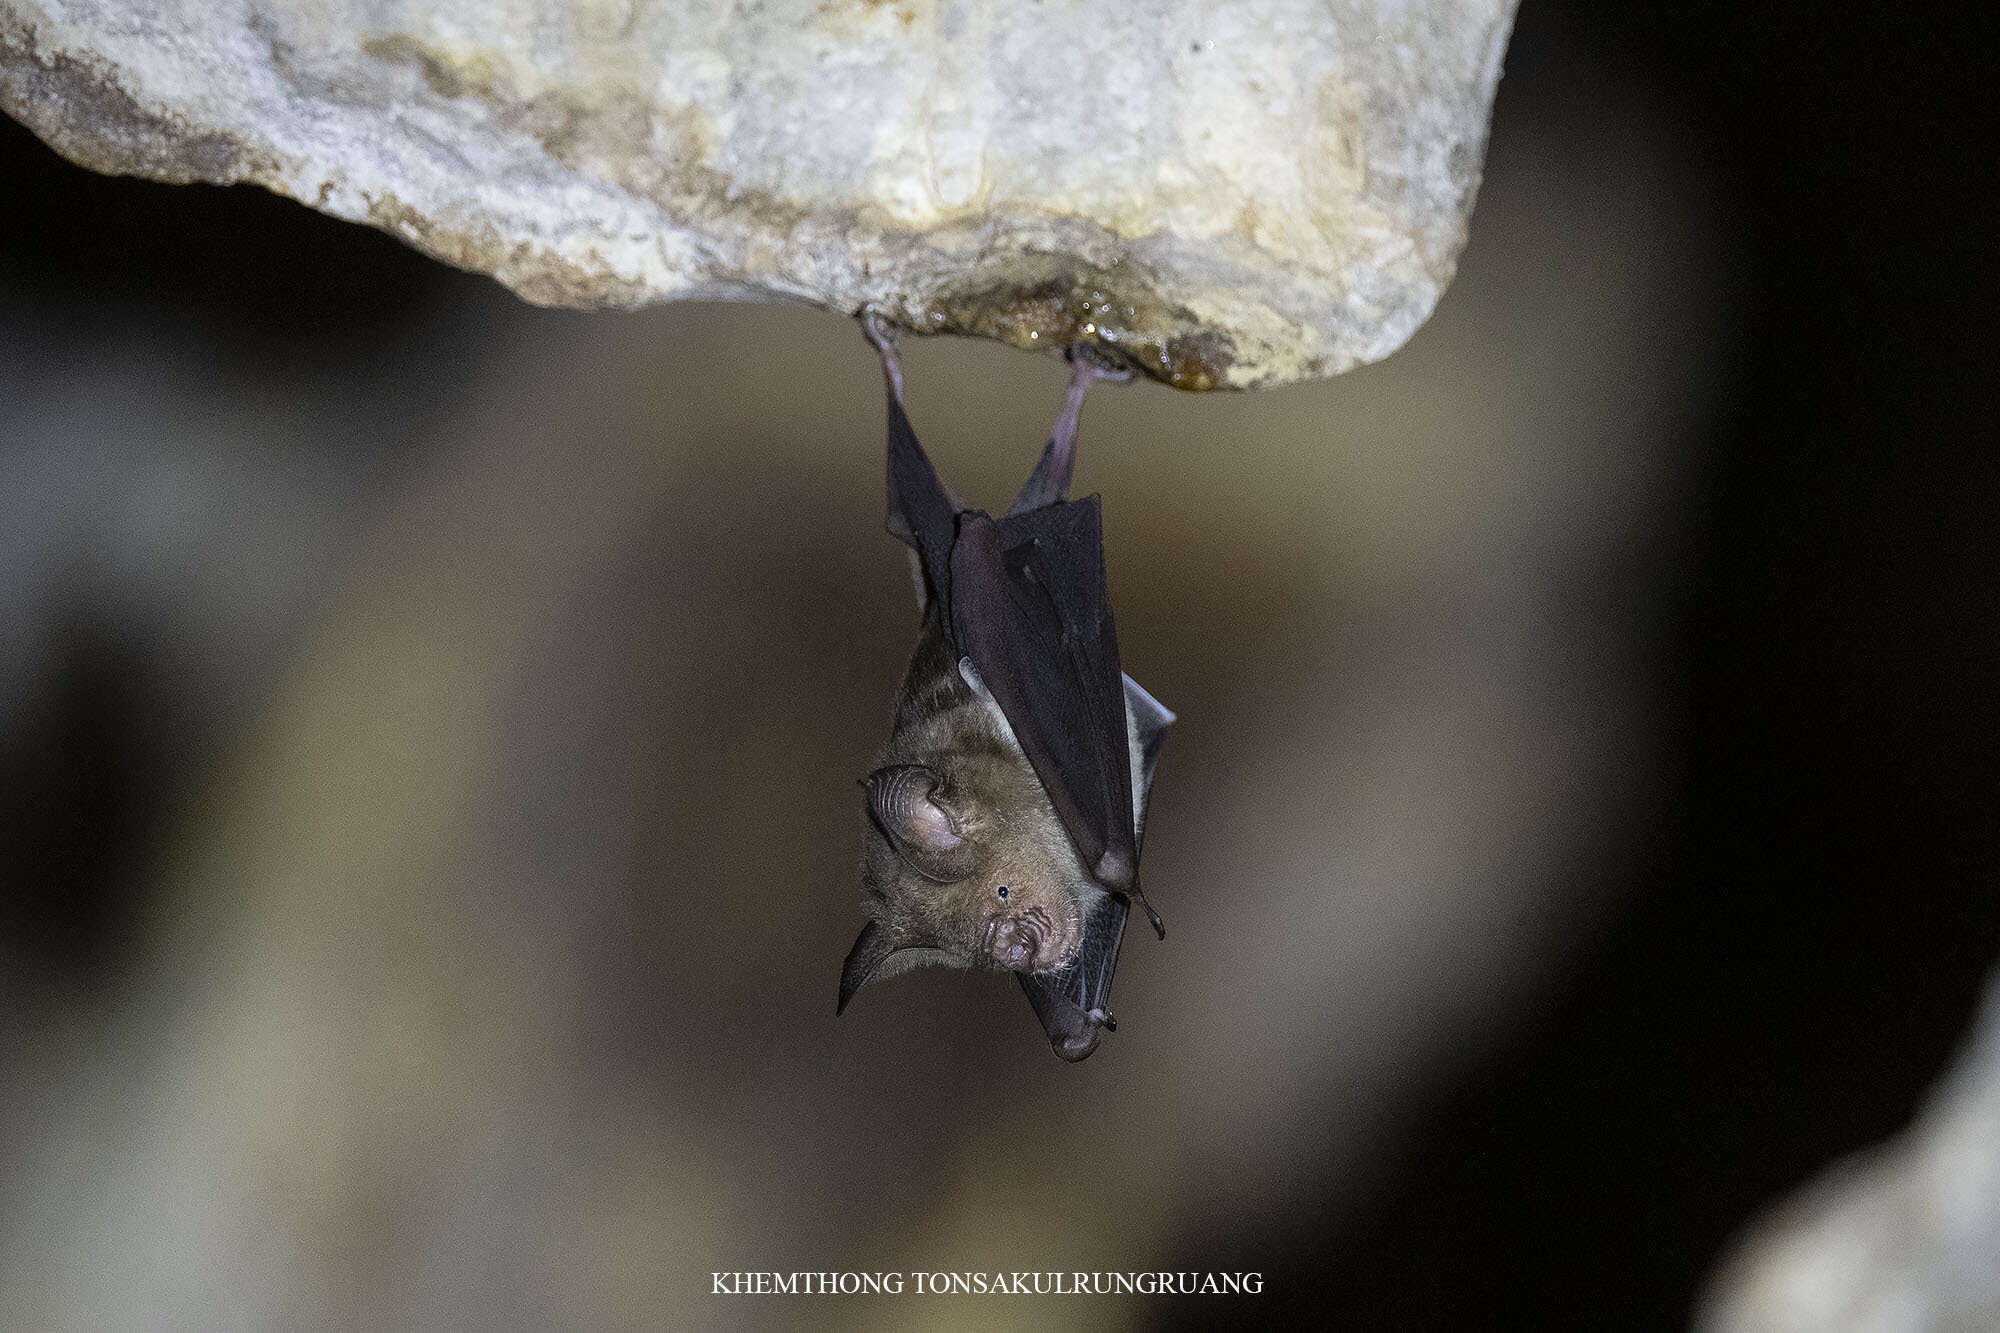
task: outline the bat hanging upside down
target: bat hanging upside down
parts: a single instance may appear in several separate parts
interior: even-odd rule
[[[902,404],[902,373],[893,331],[871,310],[862,314],[863,330],[882,358],[888,401],[888,531],[913,549],[922,624],[917,647],[897,700],[892,736],[864,785],[869,813],[861,864],[866,924],[843,965],[837,1014],[864,984],[925,964],[1014,971],[1058,1056],[1084,1060],[1115,1021],[1106,1006],[1130,904],[1139,904],[1162,939],[1164,928],[1139,887],[1139,852],[1154,761],[1173,715],[1122,673],[1103,569],[1099,497],[1066,500],[1082,400],[1096,378],[1123,378],[1077,346],[1066,402],[1038,464],[1004,517],[956,505],[913,433]]]

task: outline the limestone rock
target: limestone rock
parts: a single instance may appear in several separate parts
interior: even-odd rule
[[[93,169],[171,181],[254,182],[342,218],[375,225],[450,263],[493,275],[538,304],[617,308],[681,298],[801,300],[848,313],[872,301],[918,331],[974,334],[1033,348],[1092,338],[1180,388],[1249,387],[1329,375],[1395,351],[1428,316],[1453,272],[1475,195],[1513,0],[1123,0],[398,0],[0,0],[0,105],[64,154]]]
[[[1836,1165],[1757,1224],[1724,1266],[1698,1328],[1704,1333],[1959,1333],[2000,1328],[2000,975],[1995,975],[1973,1039],[1914,1127],[1886,1147]]]

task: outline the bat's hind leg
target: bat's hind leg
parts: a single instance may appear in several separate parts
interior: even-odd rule
[[[1074,464],[1075,440],[1084,399],[1097,380],[1124,382],[1132,378],[1132,369],[1113,365],[1092,344],[1080,343],[1069,348],[1071,371],[1065,402],[1038,463],[1008,512],[1019,513],[1046,506],[1066,497]]]
[[[874,305],[862,308],[859,318],[864,336],[881,358],[886,388],[889,395],[899,406],[903,400],[903,375],[900,360],[897,331]]]

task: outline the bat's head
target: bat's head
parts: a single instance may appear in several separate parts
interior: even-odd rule
[[[1051,970],[1067,962],[1079,939],[1082,915],[1079,891],[1088,882],[1067,836],[1030,771],[1018,774],[1005,754],[960,754],[933,757],[933,762],[886,765],[866,778],[868,825],[864,834],[863,883],[870,914],[898,939],[944,952],[952,963],[1027,972]]]
[[[1087,908],[1104,890],[1088,875],[1032,768],[983,693],[953,670],[949,680],[930,680],[924,707],[905,707],[887,763],[863,780],[867,812],[862,861],[864,904],[870,917],[843,972],[842,1006],[863,983],[924,964],[998,969],[1029,973],[1049,972],[1068,964],[1081,943]]]

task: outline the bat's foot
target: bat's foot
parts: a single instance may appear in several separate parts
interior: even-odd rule
[[[877,307],[868,304],[860,311],[859,318],[864,336],[881,358],[887,390],[899,405],[903,399],[903,379],[898,342],[898,332]]]
[[[1115,360],[1098,343],[1073,343],[1067,350],[1066,355],[1072,366],[1072,379],[1083,378],[1087,389],[1089,383],[1101,380],[1106,382],[1123,383],[1131,380],[1135,372],[1131,366]]]
[[[899,340],[899,331],[887,318],[878,306],[871,304],[863,307],[857,315],[865,338],[878,352],[885,356],[893,354]]]

